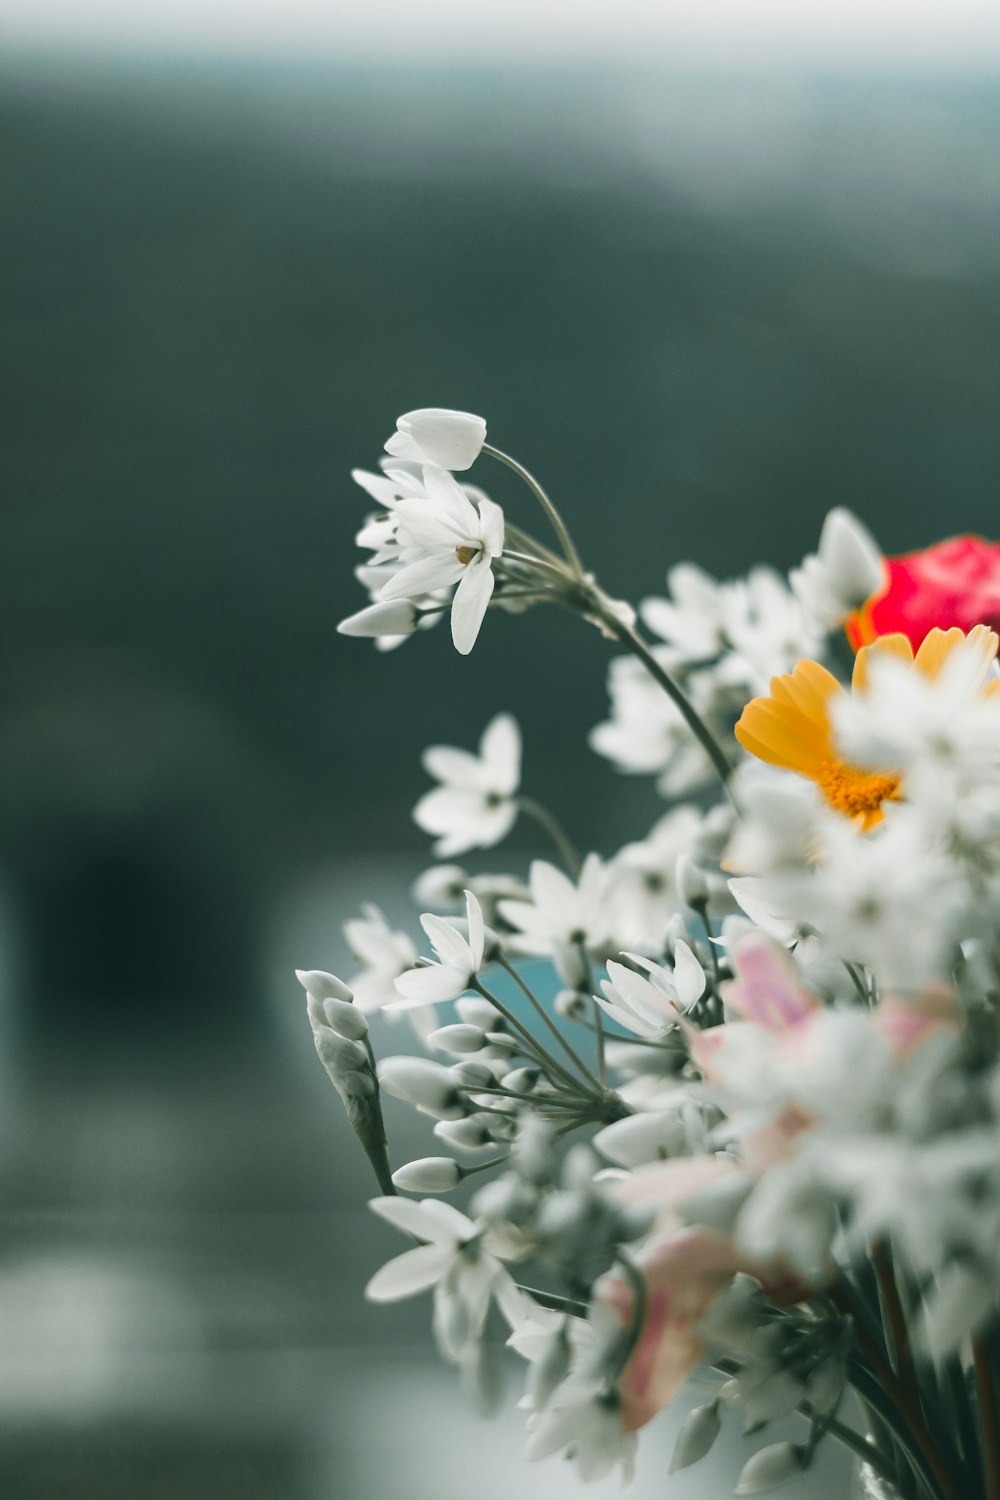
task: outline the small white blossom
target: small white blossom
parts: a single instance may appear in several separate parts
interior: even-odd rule
[[[577,883],[545,860],[532,861],[529,881],[530,901],[506,899],[499,902],[500,914],[516,931],[509,943],[516,951],[567,958],[582,947],[590,951],[602,951],[611,938],[610,913],[607,900],[609,877],[607,868],[596,854],[587,854]]]
[[[437,837],[433,852],[443,859],[476,847],[489,848],[504,838],[516,820],[518,808],[516,795],[520,779],[521,741],[518,725],[510,714],[499,714],[488,724],[481,737],[478,755],[450,746],[432,746],[423,753],[424,768],[442,784],[422,797],[412,814],[419,827]]]

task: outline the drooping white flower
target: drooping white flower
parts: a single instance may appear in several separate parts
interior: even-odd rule
[[[633,954],[626,955],[647,972],[648,978],[623,964],[612,960],[607,963],[608,978],[601,981],[602,995],[593,998],[618,1023],[635,1034],[650,1039],[660,1037],[677,1024],[678,1016],[687,1012],[705,992],[706,980],[701,966],[688,944],[679,939],[674,946],[675,965],[672,970]]]
[[[518,810],[516,795],[520,779],[521,739],[516,721],[508,714],[499,714],[488,724],[481,737],[478,755],[452,746],[432,746],[422,756],[424,768],[442,784],[422,798],[412,813],[419,827],[436,836],[435,854],[444,859],[475,847],[490,848],[506,836],[516,819]]]
[[[471,467],[481,452],[486,436],[486,421],[473,414],[449,409],[427,408],[409,412],[397,418],[397,430],[385,444],[386,451],[397,458],[452,471],[463,471]]]
[[[395,983],[397,997],[388,1008],[398,1010],[456,999],[469,989],[483,962],[485,943],[485,926],[478,901],[471,891],[466,891],[468,937],[464,936],[451,921],[427,912],[419,918],[437,956],[437,962],[410,969],[398,977]]]
[[[885,568],[880,550],[866,529],[850,511],[837,506],[827,514],[822,527],[817,554],[808,554],[799,568],[791,571],[789,579],[811,629],[827,633],[840,625],[882,586]]]
[[[402,498],[394,508],[400,565],[380,590],[381,599],[412,597],[458,584],[451,606],[452,634],[457,651],[467,655],[475,643],[494,588],[493,562],[504,552],[504,520],[501,508],[484,496],[476,506],[450,474],[430,467],[423,469],[424,497]]]

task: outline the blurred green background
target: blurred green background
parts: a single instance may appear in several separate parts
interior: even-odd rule
[[[334,630],[363,600],[352,539],[367,505],[349,470],[374,465],[399,411],[433,404],[485,414],[492,440],[527,463],[559,498],[584,554],[611,593],[643,598],[681,558],[728,577],[763,559],[786,569],[812,548],[828,507],[850,505],[892,552],[963,530],[997,536],[1000,118],[997,72],[689,69],[584,65],[383,66],[9,55],[0,67],[5,216],[2,349],[6,484],[0,524],[0,1128],[0,1491],[16,1497],[317,1500],[343,1492],[431,1497],[556,1494],[549,1470],[520,1471],[518,1423],[484,1434],[422,1352],[427,1309],[370,1310],[359,1295],[374,1266],[399,1246],[363,1212],[367,1179],[312,1050],[292,966],[348,968],[338,924],[372,896],[405,921],[406,888],[427,857],[409,811],[426,785],[417,757],[432,740],[471,745],[495,710],[511,709],[525,728],[527,786],[597,849],[642,836],[658,805],[646,782],[618,779],[582,745],[605,708],[606,643],[557,612],[489,617],[473,656],[460,660],[441,630],[384,657]],[[525,525],[542,525],[510,476],[481,463],[473,475]],[[527,830],[482,866],[513,869],[532,849]],[[475,1453],[491,1455],[470,1491]]]

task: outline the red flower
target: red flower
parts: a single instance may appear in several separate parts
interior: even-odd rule
[[[966,633],[979,623],[1000,631],[1000,543],[992,543],[975,536],[962,536],[943,541],[923,551],[885,560],[887,575],[886,585],[847,620],[847,633],[855,650],[886,634],[901,633],[907,636],[915,651],[932,628],[946,629],[957,626]]]

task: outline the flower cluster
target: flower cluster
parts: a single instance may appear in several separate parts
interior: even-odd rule
[[[486,443],[481,418],[434,410],[401,417],[383,473],[355,476],[381,508],[358,537],[373,556],[358,573],[377,601],[341,628],[394,641],[450,609],[456,648],[471,650],[488,607],[558,602],[624,648],[610,667],[611,717],[592,732],[592,746],[626,772],[651,774],[670,803],[643,837],[583,853],[550,812],[522,790],[521,733],[509,712],[486,724],[477,753],[439,744],[424,753],[433,782],[413,812],[441,861],[498,846],[522,815],[536,820],[553,846],[525,872],[433,864],[417,884],[424,950],[370,907],[346,926],[360,971],[346,982],[315,971],[301,973],[318,1049],[379,1176],[374,1211],[416,1242],[374,1274],[367,1295],[381,1302],[432,1291],[435,1339],[483,1410],[497,1406],[510,1351],[523,1363],[528,1458],[567,1454],[585,1481],[635,1467],[637,1436],[697,1370],[706,1399],[682,1424],[672,1467],[700,1461],[727,1420],[753,1433],[797,1413],[801,1436],[766,1442],[747,1457],[736,1492],[758,1493],[806,1472],[821,1441],[842,1441],[899,1493],[935,1500],[1000,1500],[997,1375],[1000,1283],[1000,684],[997,663],[1000,576],[987,545],[963,538],[917,557],[887,560],[849,512],[830,513],[813,554],[785,580],[766,568],[725,584],[686,564],[669,570],[669,596],[631,608],[609,598],[582,565],[562,516],[531,474]],[[508,521],[482,491],[455,480],[483,452],[518,472],[554,531],[554,549]],[[378,1101],[383,1089],[431,1118],[441,1154],[391,1167]],[[408,1014],[426,1051],[374,1061],[364,1013]],[[845,629],[858,648],[849,684],[837,677],[835,633]]]

